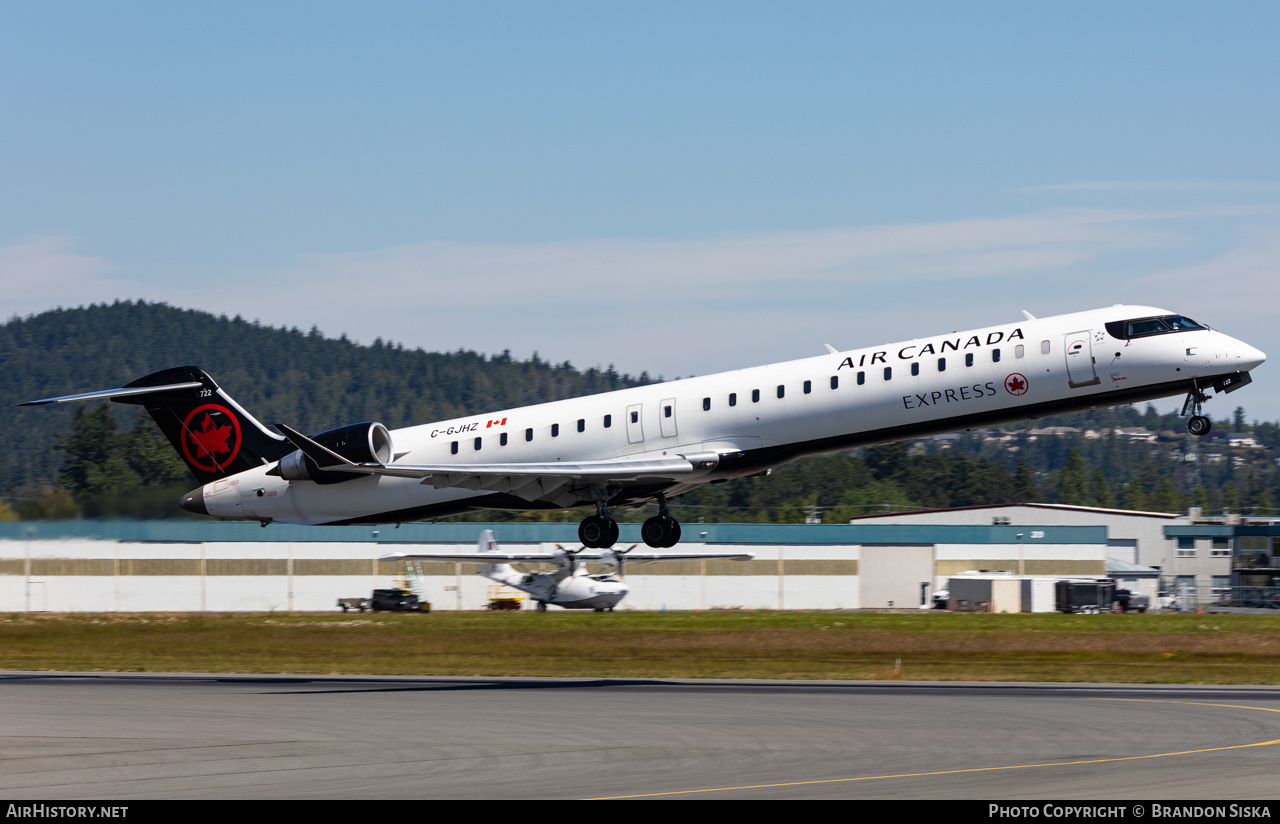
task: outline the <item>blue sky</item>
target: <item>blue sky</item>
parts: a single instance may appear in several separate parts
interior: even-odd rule
[[[668,375],[698,374],[819,353],[825,341],[844,348],[1015,319],[1125,302],[1153,303],[1192,315],[1280,357],[1280,288],[1280,107],[1277,3],[528,3],[35,3],[0,1],[0,311],[6,316],[117,298],[143,298],[370,340],[380,337],[430,349],[472,348]],[[1258,418],[1280,419],[1280,385],[1267,364],[1252,387],[1230,399]]]

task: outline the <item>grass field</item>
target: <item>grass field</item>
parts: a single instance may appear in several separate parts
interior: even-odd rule
[[[0,669],[21,670],[246,672],[260,673],[647,677],[1053,681],[1280,684],[1280,616],[1232,615],[1050,615],[787,613],[737,611],[690,613],[480,613],[300,615],[271,614],[185,615],[11,614],[0,618]]]

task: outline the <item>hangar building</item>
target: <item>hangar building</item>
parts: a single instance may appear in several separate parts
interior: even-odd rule
[[[383,553],[429,547],[432,552],[472,551],[481,530],[490,528],[506,549],[577,545],[576,525],[548,523],[468,523],[406,524],[401,527],[317,527],[178,521],[88,521],[0,523],[0,611],[331,611],[340,597],[368,596],[372,589],[390,587],[405,570],[404,563],[383,564],[376,560]],[[862,520],[854,524],[685,524],[685,541],[672,552],[708,549],[755,553],[752,561],[673,561],[627,565],[627,581],[632,591],[621,608],[686,610],[723,608],[798,609],[915,608],[929,603],[931,594],[955,574],[977,569],[1027,575],[1098,576],[1107,574],[1108,531],[1106,526],[889,523]],[[472,563],[423,563],[422,594],[437,610],[482,609],[492,595],[489,581],[473,574]],[[620,544],[639,543],[639,524],[622,524]]]

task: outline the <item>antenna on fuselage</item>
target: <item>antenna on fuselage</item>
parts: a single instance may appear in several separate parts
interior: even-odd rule
[[[1037,318],[1029,312],[1026,309],[1020,310],[1027,320],[1036,320]]]

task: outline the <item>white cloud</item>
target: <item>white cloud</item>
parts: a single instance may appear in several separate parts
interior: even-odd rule
[[[0,248],[0,304],[5,316],[24,311],[36,311],[56,305],[68,306],[117,298],[135,285],[123,280],[104,278],[106,274],[119,268],[104,259],[76,253],[74,238],[63,236],[43,236],[30,238]]]

